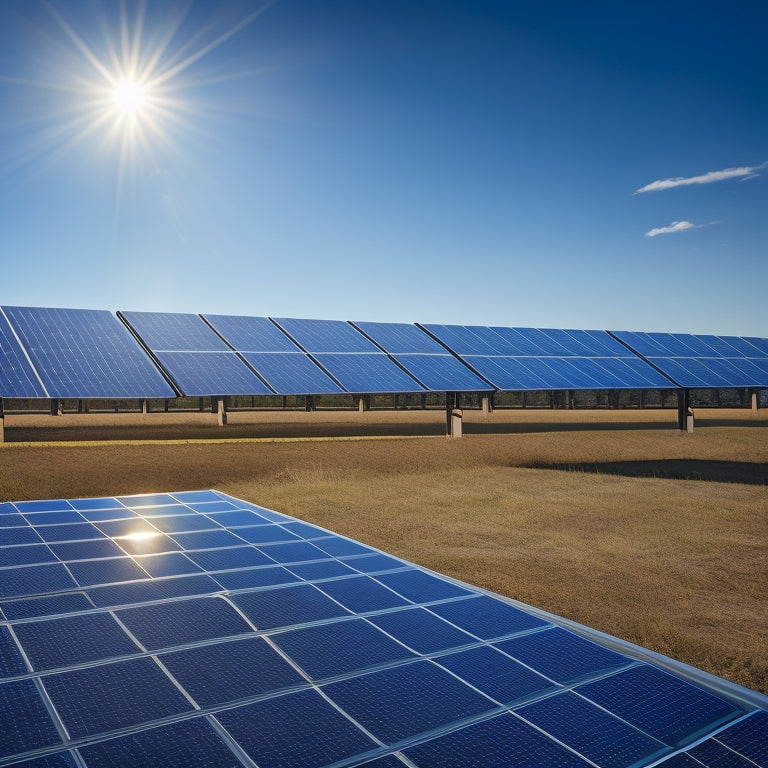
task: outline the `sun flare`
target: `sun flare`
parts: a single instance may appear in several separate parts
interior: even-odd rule
[[[119,116],[128,117],[140,117],[150,104],[150,90],[147,85],[133,78],[125,78],[116,82],[112,91],[112,103]]]

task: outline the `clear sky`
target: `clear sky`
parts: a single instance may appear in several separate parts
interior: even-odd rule
[[[505,0],[291,0],[145,1],[91,0],[0,0],[0,304],[104,309],[225,313],[283,317],[732,334],[768,337],[768,4],[763,0],[604,2]]]

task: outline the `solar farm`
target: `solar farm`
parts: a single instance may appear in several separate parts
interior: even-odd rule
[[[768,339],[598,331],[551,330],[5,307],[0,310],[0,393],[3,403],[46,404],[30,417],[8,407],[0,471],[0,765],[83,768],[106,766],[411,766],[668,766],[768,766],[768,665],[766,658],[765,412],[758,408],[768,383]],[[61,401],[172,401],[206,397],[218,419],[209,438],[172,412],[117,414],[115,419],[175,423],[175,440],[87,440],[88,422],[110,417],[87,413],[56,417]],[[583,391],[656,393],[673,402],[671,410],[493,410],[507,393],[565,393],[564,403]],[[265,432],[238,424],[241,415],[227,406],[237,398],[302,397],[312,404],[341,395],[361,406],[346,413],[251,411],[246,418],[269,422]],[[704,390],[739,390],[745,409],[698,412],[692,435],[692,394]],[[369,412],[369,398],[386,395],[437,398],[438,411]],[[46,439],[19,440],[38,429]]]

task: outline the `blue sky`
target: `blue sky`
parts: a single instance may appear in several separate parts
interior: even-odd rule
[[[524,2],[520,0],[308,0],[185,2],[154,0],[122,6],[115,0],[0,0],[0,219],[2,271],[1,304],[414,322],[708,333],[768,336],[766,261],[768,241],[768,5],[763,2]],[[142,95],[141,105],[123,111],[113,95],[121,79]]]

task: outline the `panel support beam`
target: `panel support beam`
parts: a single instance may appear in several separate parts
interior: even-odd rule
[[[358,399],[358,412],[361,413],[370,410],[370,395],[360,395]]]
[[[223,397],[211,397],[212,405],[212,411],[216,413],[218,426],[223,426],[227,424],[226,399]]]
[[[682,389],[677,391],[678,403],[678,426],[681,431],[691,433],[694,431],[694,413],[690,401],[690,389]]]
[[[462,438],[462,424],[463,412],[461,408],[461,393],[455,392],[446,392],[446,435],[451,438]]]
[[[4,411],[3,400],[0,396],[0,443],[4,443],[4,420],[5,416]]]
[[[482,396],[481,402],[481,406],[482,414],[485,416],[492,415],[494,408],[494,403],[493,394],[491,393],[490,395],[486,395]]]
[[[759,393],[757,389],[752,389],[750,395],[751,393],[751,410],[756,411],[759,409]]]

